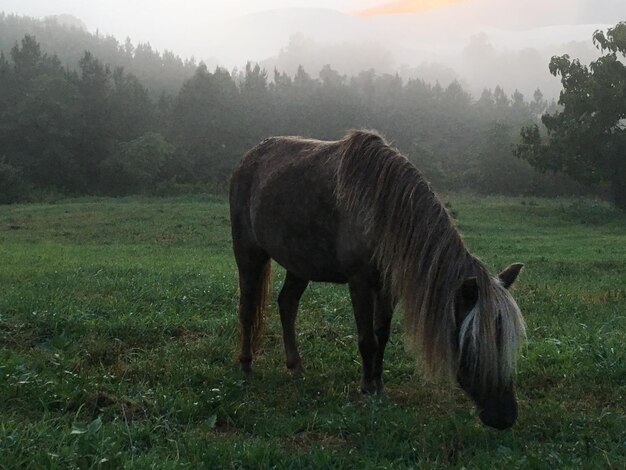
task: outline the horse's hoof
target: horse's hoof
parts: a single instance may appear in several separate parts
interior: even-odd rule
[[[367,383],[362,383],[361,386],[361,392],[366,395],[374,395],[379,393],[379,391],[375,383],[371,382]]]
[[[251,378],[253,374],[252,371],[251,362],[242,362],[241,365],[242,371],[247,379]]]
[[[361,384],[361,393],[368,395],[384,395],[384,387],[381,379],[376,379],[368,382],[362,381]]]
[[[303,378],[303,374],[304,372],[303,368],[301,364],[298,364],[294,366],[290,368],[289,368],[294,379],[299,379]]]

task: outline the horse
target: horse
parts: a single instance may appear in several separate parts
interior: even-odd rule
[[[240,363],[244,374],[250,375],[266,310],[272,258],[287,271],[278,302],[287,367],[298,377],[303,371],[296,340],[295,321],[300,299],[310,281],[347,284],[358,332],[358,348],[362,359],[361,386],[362,393],[382,393],[383,354],[390,335],[390,324],[396,304],[402,304],[407,341],[413,346],[426,374],[454,378],[475,404],[482,423],[497,429],[507,429],[515,423],[518,413],[513,378],[518,347],[525,336],[525,325],[520,309],[508,291],[524,265],[514,262],[496,276],[491,276],[481,261],[469,253],[450,215],[416,167],[376,131],[354,130],[335,142],[287,136],[267,138],[246,153],[232,174],[229,197],[233,248],[239,276]]]

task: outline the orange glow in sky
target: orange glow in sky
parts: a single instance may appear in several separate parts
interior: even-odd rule
[[[379,6],[357,11],[356,14],[360,16],[373,16],[391,14],[416,13],[461,3],[466,0],[398,0],[386,3]]]

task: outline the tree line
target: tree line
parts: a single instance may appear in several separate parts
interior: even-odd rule
[[[475,100],[457,81],[444,88],[417,79],[403,82],[398,76],[366,70],[351,78],[340,74],[327,64],[315,78],[301,67],[293,77],[278,71],[268,72],[249,62],[242,70],[210,69],[201,62],[176,93],[156,92],[122,67],[112,67],[86,51],[75,68],[66,67],[58,57],[43,52],[35,37],[27,35],[6,54],[0,54],[0,202],[24,200],[46,191],[75,195],[86,194],[121,195],[146,192],[164,194],[189,190],[225,191],[232,170],[245,151],[269,135],[302,135],[325,139],[338,139],[350,128],[377,128],[417,165],[438,190],[467,190],[481,193],[527,195],[584,194],[598,189],[580,185],[567,177],[542,173],[514,155],[520,127],[540,124],[539,117],[546,112],[556,112],[556,104],[547,102],[538,89],[530,100],[517,91],[510,95],[499,87],[485,91]]]

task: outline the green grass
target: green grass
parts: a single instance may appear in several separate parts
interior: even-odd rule
[[[218,198],[75,200],[49,205],[0,206],[0,468],[149,468],[153,467],[298,468],[621,468],[626,468],[626,217],[608,206],[587,201],[480,198],[447,196],[470,249],[495,270],[517,260],[527,264],[513,292],[527,318],[529,339],[521,355],[517,380],[521,414],[514,429],[501,433],[482,426],[474,415],[470,401],[455,387],[423,380],[403,346],[401,318],[394,319],[392,338],[386,356],[386,398],[365,398],[358,392],[359,364],[352,314],[345,286],[313,284],[305,294],[298,319],[299,340],[306,372],[304,380],[293,380],[285,369],[278,316],[274,306],[253,382],[244,382],[236,361],[236,273],[230,247],[227,203]],[[276,267],[273,279],[274,299],[284,273]]]

